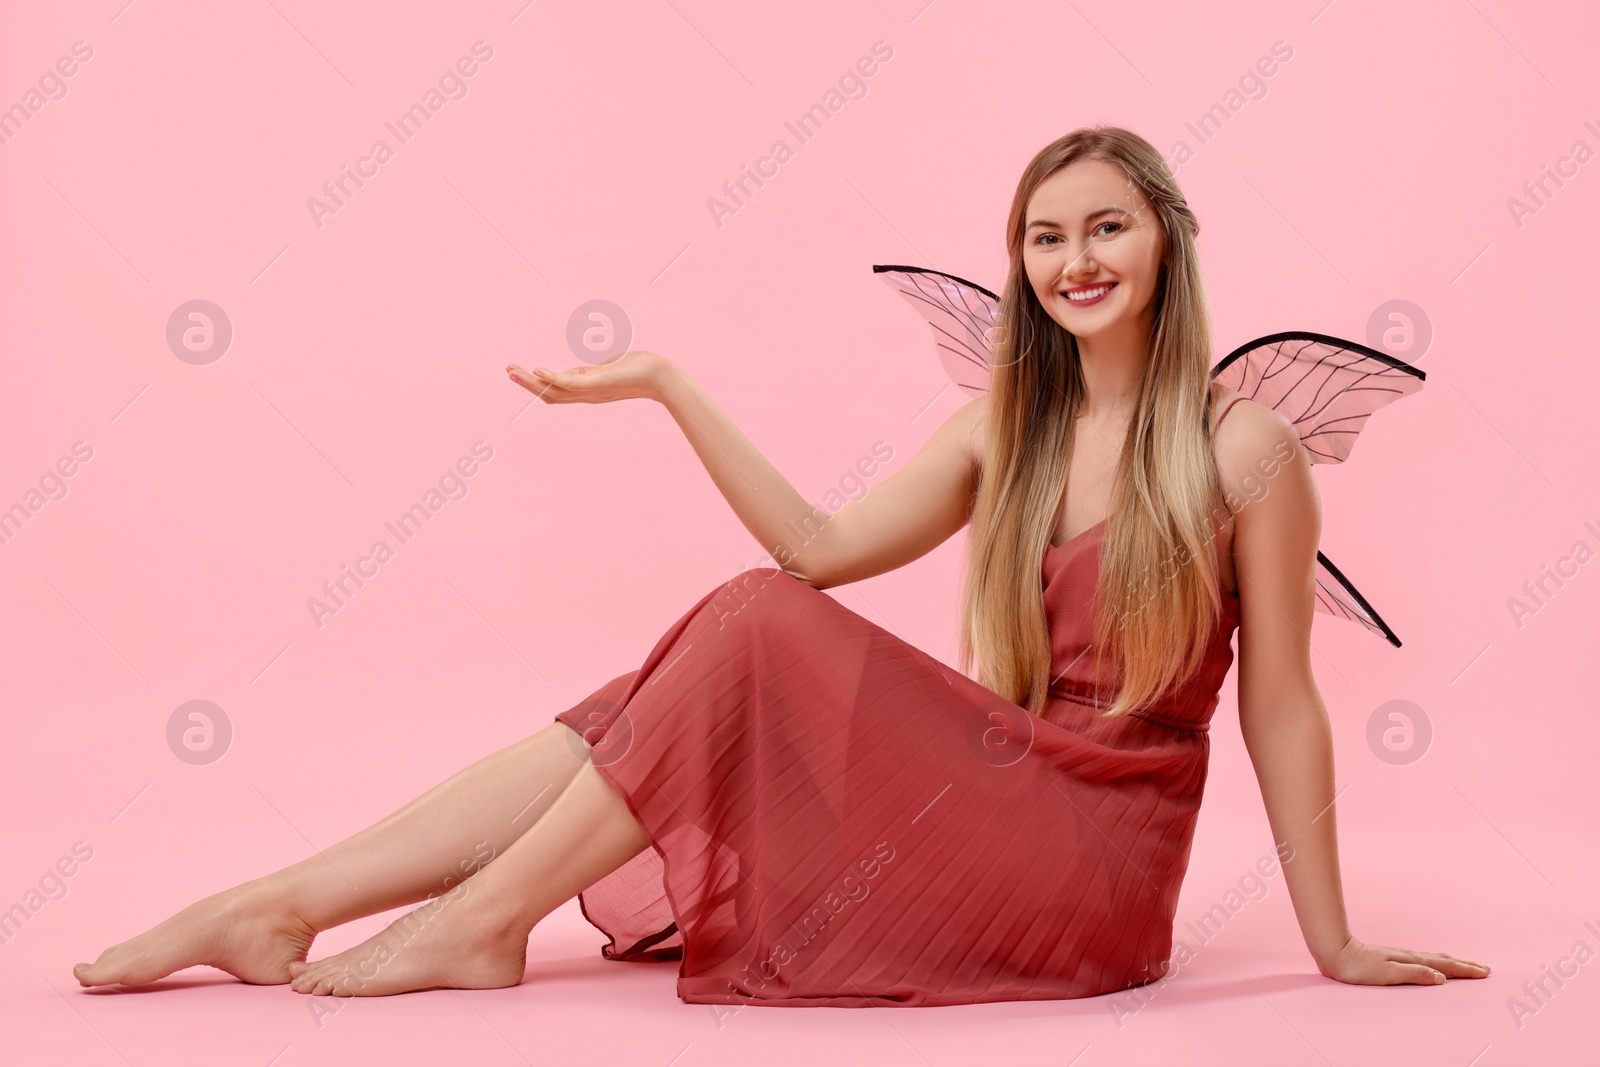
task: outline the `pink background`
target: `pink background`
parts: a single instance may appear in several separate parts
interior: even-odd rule
[[[1520,226],[1507,202],[1600,126],[1593,48],[1600,17],[1583,3],[995,5],[837,2],[780,8],[728,3],[354,5],[109,3],[7,5],[0,29],[0,107],[18,103],[80,39],[94,53],[0,150],[6,388],[0,392],[0,508],[19,502],[78,440],[94,453],[0,550],[5,728],[0,908],[19,901],[77,840],[94,854],[0,951],[0,1024],[12,1063],[305,1064],[458,1058],[483,1063],[990,1062],[1527,1063],[1592,1058],[1600,962],[1586,965],[1519,1027],[1507,1003],[1581,941],[1600,951],[1595,822],[1597,563],[1590,561],[1519,629],[1507,602],[1581,541],[1600,551],[1591,315],[1600,162],[1589,161]],[[535,930],[521,987],[350,1003],[319,1027],[304,997],[196,969],[153,996],[80,993],[69,968],[198,898],[330,845],[640,663],[658,636],[708,589],[762,557],[666,413],[644,402],[548,408],[506,381],[504,364],[574,366],[565,323],[584,300],[616,301],[646,347],[684,365],[807,497],[816,501],[882,439],[900,467],[959,404],[909,308],[869,272],[875,262],[932,266],[996,287],[1004,280],[1003,218],[1022,167],[1050,139],[1098,121],[1196,149],[1177,176],[1200,218],[1217,356],[1266,332],[1303,328],[1364,341],[1374,308],[1408,299],[1432,322],[1425,391],[1371,420],[1348,465],[1320,468],[1325,549],[1406,642],[1397,650],[1352,624],[1317,616],[1313,658],[1336,733],[1344,887],[1358,937],[1488,961],[1492,977],[1438,988],[1353,988],[1316,975],[1279,876],[1120,1028],[1107,998],[900,1011],[748,1009],[727,1020],[674,997],[675,965],[612,965],[572,903]],[[1272,845],[1228,682],[1216,718],[1211,778],[1178,920],[1206,912]],[[831,594],[912,643],[953,662],[961,536],[907,568]],[[467,487],[320,629],[305,605],[479,439],[494,449]],[[447,70],[482,39],[493,58],[320,229],[305,206]],[[203,367],[177,359],[164,340],[172,310],[194,298],[221,305],[235,330],[226,356]],[[168,750],[167,718],[193,698],[222,706],[235,734],[222,760],[196,767]],[[1420,706],[1435,734],[1422,759],[1391,766],[1365,740],[1373,709],[1398,698]],[[808,144],[785,129],[881,39],[894,52]],[[1279,40],[1294,52],[1207,144],[1186,130]],[[719,229],[706,203],[782,137],[796,154]],[[382,915],[323,935],[316,954],[353,945],[386,921]]]

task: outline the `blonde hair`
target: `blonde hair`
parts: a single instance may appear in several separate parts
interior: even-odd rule
[[[1058,170],[1080,160],[1098,159],[1120,166],[1148,199],[1166,242],[1167,263],[1158,278],[1150,349],[1112,494],[1094,600],[1095,702],[1100,705],[1101,669],[1106,667],[1119,691],[1102,715],[1111,718],[1145,706],[1198,669],[1222,609],[1215,541],[1221,490],[1211,444],[1210,325],[1195,241],[1199,226],[1161,156],[1147,141],[1124,128],[1094,127],[1072,132],[1040,150],[1025,170],[1016,189],[1006,229],[1010,266],[1001,301],[989,388],[985,457],[972,514],[961,616],[959,660],[968,673],[976,655],[979,683],[1037,715],[1043,708],[1051,681],[1051,651],[1040,578],[1044,554],[1056,528],[1070,463],[1072,430],[1084,400],[1085,382],[1076,339],[1046,314],[1026,276],[1023,255],[1026,209],[1037,187]]]

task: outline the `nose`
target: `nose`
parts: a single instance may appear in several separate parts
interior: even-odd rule
[[[1093,255],[1092,242],[1086,244],[1069,258],[1062,271],[1062,278],[1068,284],[1079,284],[1094,275],[1098,268]]]

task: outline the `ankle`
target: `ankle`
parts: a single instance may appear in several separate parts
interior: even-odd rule
[[[313,899],[302,882],[289,871],[285,870],[246,882],[222,894],[228,905],[252,913],[294,918],[318,934],[328,927],[318,922],[312,904]]]
[[[520,937],[525,942],[537,920],[529,914],[526,904],[501,893],[487,892],[482,886],[475,894],[469,882],[463,883],[454,890],[437,896],[430,902],[435,907],[470,915],[471,930],[487,941],[500,944]]]

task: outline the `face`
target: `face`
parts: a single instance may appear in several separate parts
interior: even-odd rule
[[[1028,280],[1045,311],[1066,330],[1080,338],[1137,331],[1134,336],[1147,339],[1154,316],[1154,299],[1159,269],[1165,258],[1165,241],[1153,207],[1138,187],[1118,165],[1102,160],[1085,158],[1060,169],[1039,185],[1029,202],[1024,220],[1023,257]]]

